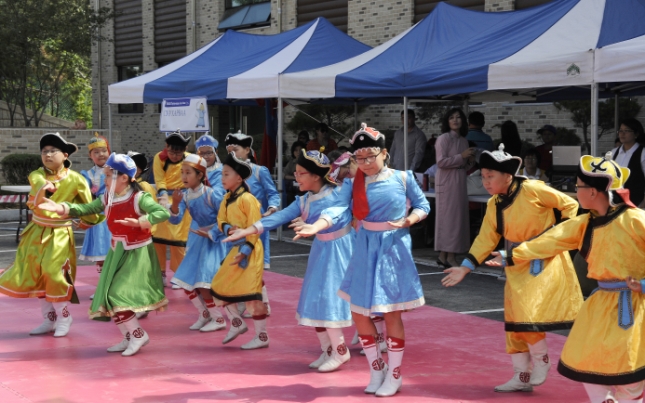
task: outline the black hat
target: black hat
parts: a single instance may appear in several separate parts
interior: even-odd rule
[[[331,183],[335,183],[328,177],[331,167],[331,165],[326,155],[318,151],[312,150],[311,151],[301,150],[296,163],[301,166],[309,172],[319,176]]]
[[[148,171],[149,169],[148,162],[146,157],[145,154],[140,153],[133,151],[128,151],[127,155],[132,159],[137,167],[137,168],[141,169],[142,173],[142,174]]]
[[[355,133],[349,143],[352,145],[352,151],[356,152],[355,151],[366,148],[374,148],[385,149],[385,135],[384,135],[375,129],[370,127],[367,127],[366,123],[362,123],[360,129]]]
[[[77,151],[78,147],[73,143],[68,142],[63,139],[59,133],[45,133],[40,139],[40,147],[41,151],[45,146],[51,146],[55,147],[60,150],[64,153],[71,155]]]
[[[479,160],[480,169],[484,168],[510,174],[511,175],[516,175],[522,163],[522,159],[520,157],[516,157],[504,152],[504,146],[502,142],[497,151],[483,151]]]
[[[241,176],[243,180],[247,179],[251,176],[252,172],[252,167],[250,163],[246,161],[241,160],[236,157],[234,152],[230,152],[222,164],[226,165],[230,167]]]
[[[186,148],[186,147],[190,141],[190,137],[186,138],[179,130],[176,131],[168,134],[167,133],[165,141],[167,145],[171,146],[175,146],[179,147]]]
[[[242,133],[239,131],[236,133],[230,133],[226,135],[225,142],[225,146],[234,145],[238,145],[242,147],[252,147],[253,139],[252,137]]]

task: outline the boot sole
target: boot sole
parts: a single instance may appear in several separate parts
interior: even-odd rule
[[[254,350],[258,349],[267,348],[269,347],[268,343],[267,345],[259,346],[260,347],[246,348],[240,347],[242,351],[243,350],[247,351],[250,350]]]
[[[223,339],[222,344],[227,344],[231,342],[236,339],[239,335],[246,333],[248,330],[248,326],[247,328],[243,330],[238,333],[232,338],[228,340],[224,340]]]
[[[495,389],[494,391],[498,393],[507,393],[526,392],[533,392],[533,388],[532,387],[529,389],[524,389],[508,390],[499,390]]]

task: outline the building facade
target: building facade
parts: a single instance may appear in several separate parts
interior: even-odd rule
[[[356,39],[371,46],[378,46],[407,29],[427,15],[440,2],[431,0],[153,0],[98,0],[100,6],[113,8],[118,14],[113,24],[103,30],[102,34],[113,40],[95,45],[92,52],[94,128],[107,129],[111,117],[112,129],[120,131],[122,138],[122,147],[151,155],[163,148],[163,136],[159,130],[160,106],[149,104],[115,105],[108,106],[108,85],[154,70],[195,51],[218,37],[228,28],[256,34],[276,34],[307,23],[320,16],[327,18],[334,25]],[[574,128],[567,112],[558,111],[552,104],[517,105],[494,103],[470,106],[472,110],[481,110],[486,116],[487,123],[484,129],[494,137],[499,137],[499,130],[493,126],[511,118],[518,124],[522,137],[536,145],[540,144],[535,131],[544,124]],[[218,138],[233,130],[240,128],[251,134],[262,133],[264,114],[256,108],[210,107],[212,135]],[[545,3],[551,0],[449,0],[450,4],[466,8],[491,12],[506,11],[526,8]],[[400,117],[401,105],[380,105],[367,108],[358,118],[381,130],[396,130],[401,124]],[[422,127],[427,135],[441,133],[435,124]],[[614,139],[604,139],[598,150],[604,151]],[[284,133],[288,145],[293,141],[296,133]],[[288,106],[285,110],[287,120],[295,112]]]

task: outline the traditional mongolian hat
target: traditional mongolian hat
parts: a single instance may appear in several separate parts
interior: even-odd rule
[[[211,147],[215,152],[215,148],[216,150],[218,146],[218,142],[216,139],[209,135],[204,135],[202,136],[196,140],[195,144],[197,151],[199,148],[206,147]]]
[[[40,139],[40,147],[41,151],[45,146],[52,146],[60,150],[64,153],[71,155],[77,151],[78,147],[74,143],[68,142],[62,138],[59,133],[45,133]]]
[[[184,159],[182,163],[182,164],[190,166],[195,169],[205,174],[206,174],[207,165],[206,160],[198,155],[194,154],[188,154]]]
[[[242,147],[252,147],[253,141],[252,137],[238,131],[237,133],[230,133],[226,135],[225,142],[225,146],[234,145],[238,145]]]
[[[102,136],[100,136],[98,132],[95,132],[93,137],[90,140],[87,146],[90,152],[94,149],[99,148],[106,148],[109,154],[111,151],[108,142],[106,138]]]
[[[167,134],[165,141],[167,145],[172,146],[184,148],[187,146],[190,141],[190,137],[186,138],[179,129],[178,130]]]
[[[148,162],[146,157],[145,154],[140,153],[133,151],[128,151],[127,156],[129,156],[134,162],[138,168],[142,170],[142,174],[148,171],[149,169]]]
[[[375,148],[381,149],[385,148],[385,136],[374,128],[368,127],[366,123],[362,123],[360,129],[355,133],[349,143],[352,145],[352,151],[356,152],[357,151],[362,149],[366,149]]]
[[[301,166],[309,172],[319,176],[330,183],[336,183],[328,177],[331,167],[331,165],[327,156],[321,152],[313,150],[308,151],[302,150],[301,151],[296,163]]]
[[[251,164],[247,161],[243,161],[237,158],[234,152],[230,152],[222,164],[227,165],[230,167],[241,176],[243,180],[247,179],[251,176],[252,172],[252,168]]]
[[[133,159],[127,155],[121,154],[112,153],[106,162],[106,166],[114,170],[127,175],[134,180],[136,173],[137,167]]]
[[[624,202],[631,207],[635,207],[629,198],[629,190],[624,188],[624,186],[630,175],[630,169],[619,166],[612,158],[611,152],[607,152],[604,157],[595,157],[588,155],[582,156],[578,166],[577,177],[586,184],[602,192],[608,192],[610,196],[609,200],[610,205],[614,206],[619,203]]]
[[[516,176],[522,163],[522,159],[504,152],[504,145],[502,142],[496,151],[483,151],[480,157],[479,163],[480,169],[482,168],[494,170]]]

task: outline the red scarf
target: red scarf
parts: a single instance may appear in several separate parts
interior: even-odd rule
[[[365,181],[365,173],[359,169],[356,174],[354,181],[352,190],[353,198],[353,213],[355,217],[359,220],[364,220],[368,215],[370,211],[369,204],[367,199]]]
[[[630,197],[630,193],[629,189],[625,188],[620,189],[615,191],[623,200],[626,205],[633,208],[638,208],[631,202]]]

